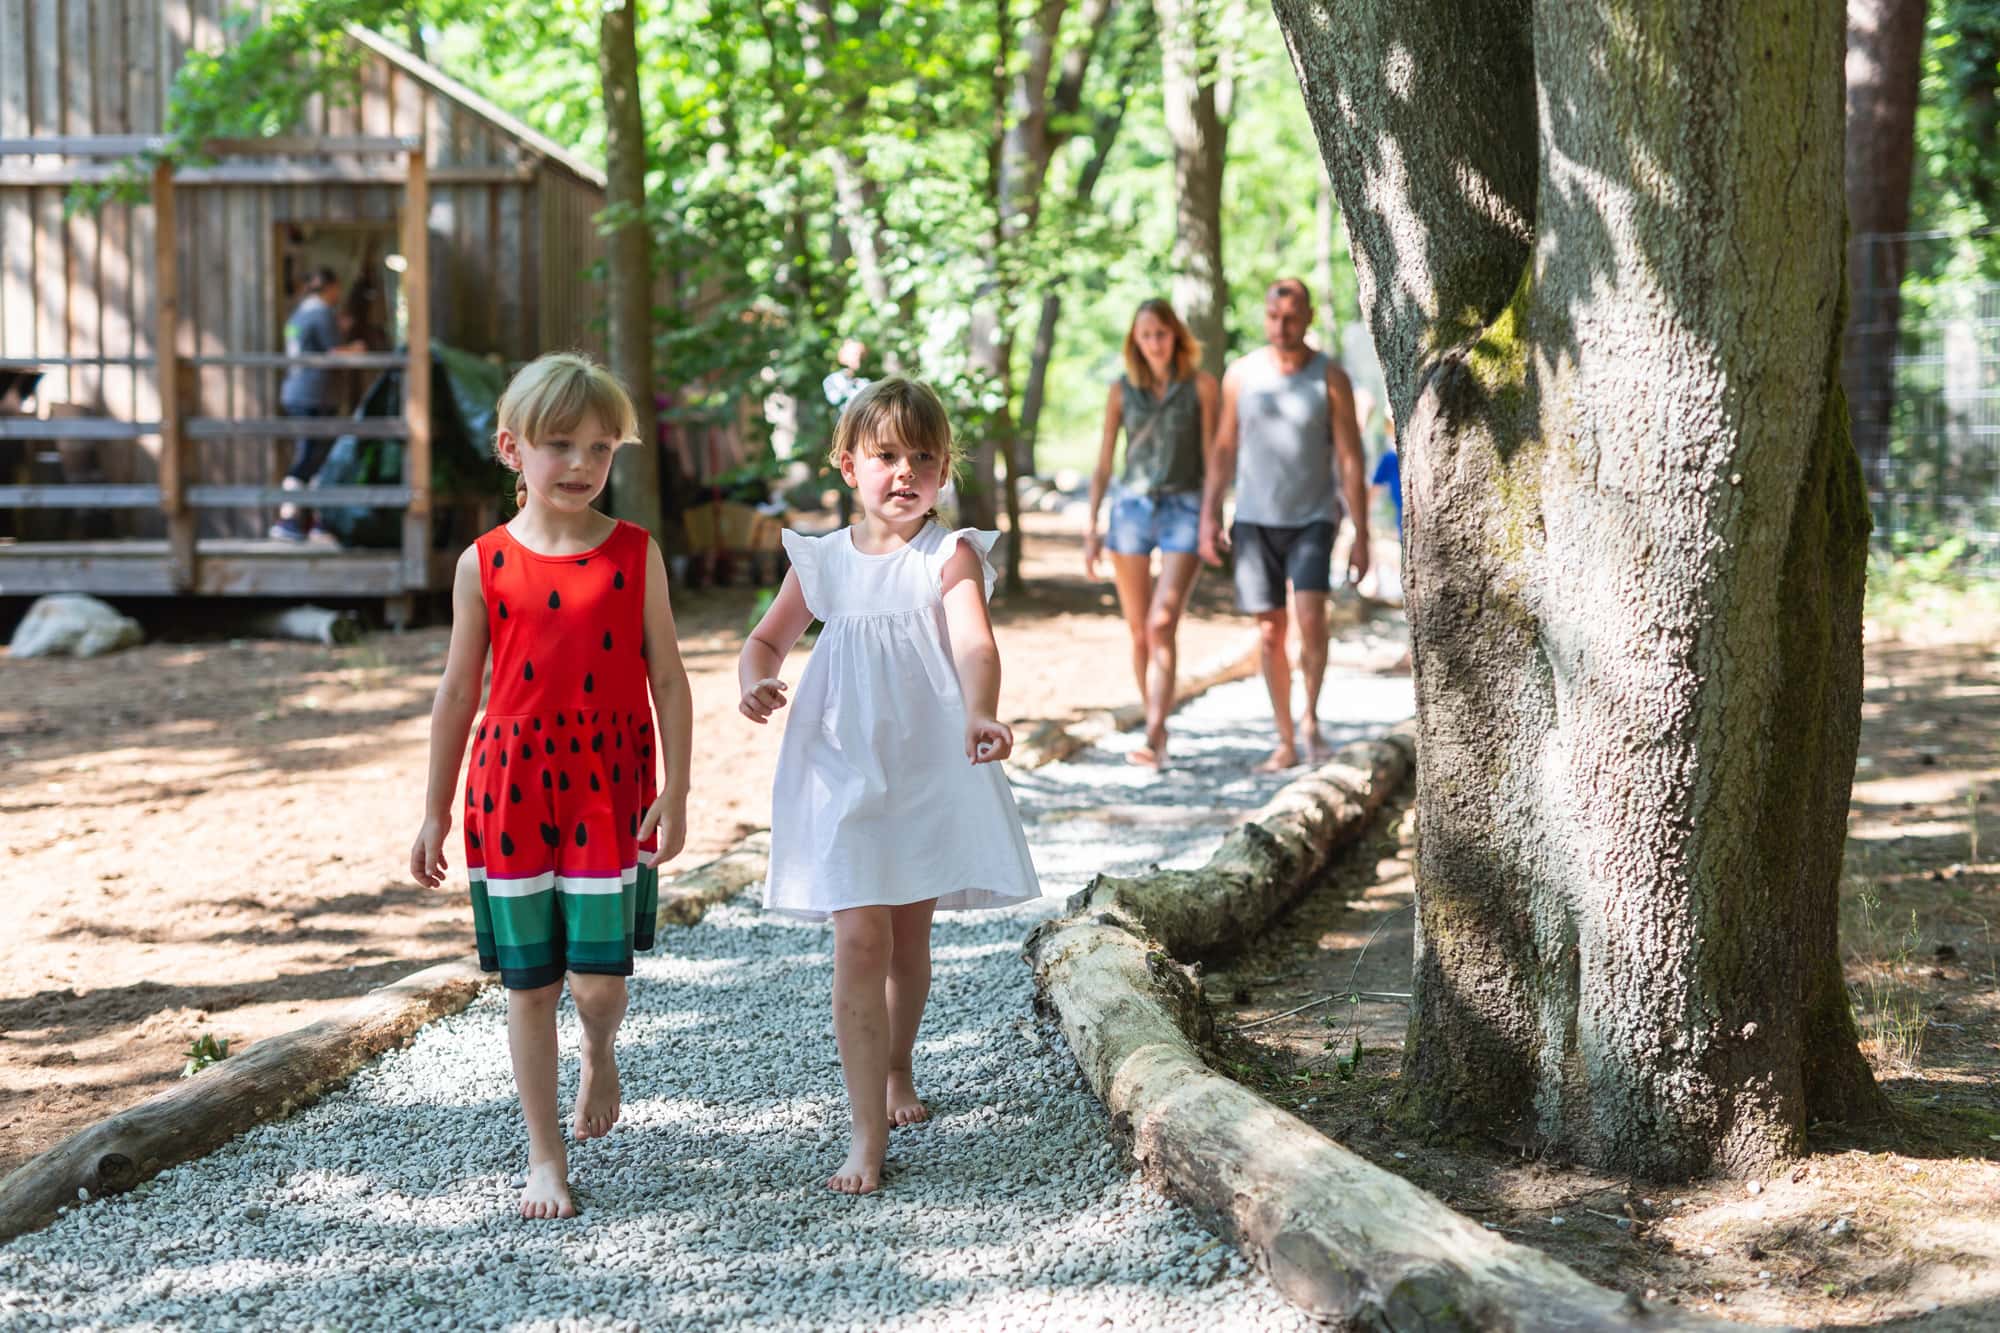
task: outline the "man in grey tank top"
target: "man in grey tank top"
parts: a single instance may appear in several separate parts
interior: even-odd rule
[[[1199,550],[1202,560],[1219,566],[1220,551],[1234,549],[1237,605],[1258,621],[1263,673],[1272,702],[1279,744],[1260,769],[1288,769],[1299,761],[1297,730],[1291,714],[1291,668],[1287,653],[1287,585],[1298,624],[1305,703],[1303,736],[1308,756],[1317,760],[1328,752],[1316,713],[1327,660],[1327,605],[1331,587],[1332,546],[1344,505],[1355,526],[1348,576],[1358,582],[1369,566],[1364,462],[1351,382],[1338,364],[1305,343],[1313,309],[1305,282],[1292,277],[1273,284],[1265,296],[1266,346],[1231,364],[1222,382],[1217,435],[1205,483]],[[1233,478],[1236,484],[1235,522],[1225,538],[1221,526],[1222,500]]]

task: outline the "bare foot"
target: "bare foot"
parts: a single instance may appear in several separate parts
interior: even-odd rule
[[[1331,748],[1316,724],[1305,729],[1306,756],[1311,763],[1319,764],[1331,756]]]
[[[855,1128],[847,1157],[840,1169],[826,1181],[828,1188],[840,1192],[859,1195],[879,1190],[888,1129],[886,1122],[879,1131]]]
[[[1282,771],[1298,766],[1298,756],[1294,745],[1287,743],[1279,746],[1264,760],[1255,766],[1254,772],[1269,773]]]
[[[525,1219],[574,1218],[576,1211],[566,1176],[566,1163],[559,1160],[530,1165],[519,1203],[519,1215]]]
[[[586,1043],[583,1054],[580,1087],[573,1120],[573,1139],[580,1141],[606,1135],[619,1118],[621,1107],[620,1079],[614,1052],[609,1046],[595,1054]]]
[[[891,1070],[887,1077],[886,1098],[889,1119],[892,1125],[899,1127],[921,1123],[930,1119],[930,1110],[915,1092],[911,1072]]]
[[[1163,729],[1157,733],[1148,732],[1144,745],[1129,753],[1127,757],[1129,763],[1161,769],[1167,766],[1167,735]]]

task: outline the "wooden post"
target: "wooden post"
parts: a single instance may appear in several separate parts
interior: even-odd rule
[[[191,592],[195,586],[196,517],[186,498],[190,460],[182,428],[183,400],[177,340],[179,305],[176,205],[172,163],[162,161],[155,164],[152,191],[155,213],[156,367],[160,408],[159,499],[168,531],[170,583],[176,592]]]
[[[411,590],[428,589],[432,522],[431,507],[431,419],[430,296],[428,224],[428,182],[425,149],[421,144],[408,151],[402,241],[405,264],[403,279],[407,313],[407,364],[404,374],[404,400],[408,437],[405,451],[406,480],[411,496],[405,515],[403,538],[403,582]]]

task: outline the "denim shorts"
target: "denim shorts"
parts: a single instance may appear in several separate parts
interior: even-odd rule
[[[1194,553],[1198,545],[1201,498],[1196,491],[1179,491],[1145,494],[1114,487],[1107,534],[1107,547],[1112,553],[1124,555],[1148,555],[1156,548],[1169,553]]]

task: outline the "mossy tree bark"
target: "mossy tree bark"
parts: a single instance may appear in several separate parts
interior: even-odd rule
[[[1756,1169],[1801,1149],[1807,1122],[1873,1113],[1880,1099],[1859,1052],[1836,949],[1837,886],[1858,728],[1861,591],[1868,519],[1838,377],[1842,308],[1842,8],[1838,0],[1662,5],[1475,0],[1451,6],[1276,0],[1349,236],[1405,453],[1407,583],[1419,706],[1418,937],[1407,1076],[1416,1109],[1443,1126],[1522,1129],[1554,1153],[1652,1178]]]

